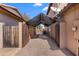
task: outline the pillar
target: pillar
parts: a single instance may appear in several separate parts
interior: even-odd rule
[[[3,40],[4,38],[3,33],[4,23],[0,23],[0,48],[3,48]]]
[[[19,48],[22,48],[22,22],[19,22]]]

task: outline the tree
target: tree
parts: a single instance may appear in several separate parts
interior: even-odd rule
[[[25,13],[23,14],[22,15],[23,19],[26,21],[30,20],[29,19],[29,16]]]

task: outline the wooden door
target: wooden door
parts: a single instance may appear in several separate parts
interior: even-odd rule
[[[60,42],[59,37],[59,30],[60,32],[59,27],[60,29],[59,24],[58,22],[55,27],[55,38],[57,39],[55,39],[58,46],[59,46],[60,43],[59,40]]]

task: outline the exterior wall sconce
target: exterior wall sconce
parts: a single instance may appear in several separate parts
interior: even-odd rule
[[[75,32],[77,31],[77,26],[73,26],[75,27],[72,27],[72,31]]]

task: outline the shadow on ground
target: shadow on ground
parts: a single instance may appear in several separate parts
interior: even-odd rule
[[[46,35],[39,35],[38,38],[40,38],[44,40],[47,40],[48,44],[49,43],[51,51],[52,50],[61,50],[65,55],[70,56],[70,55],[73,56],[75,55],[67,49],[66,48],[64,49],[60,49],[54,40],[54,39],[51,38]]]

